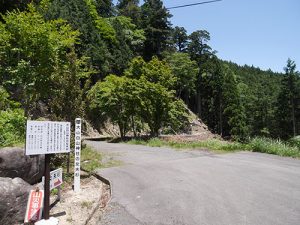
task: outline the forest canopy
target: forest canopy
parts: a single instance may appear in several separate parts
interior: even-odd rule
[[[180,133],[188,123],[188,109],[198,115],[211,131],[225,137],[243,141],[248,137],[261,136],[287,139],[300,134],[300,75],[293,60],[288,59],[283,73],[276,73],[270,70],[266,71],[247,65],[242,66],[218,58],[216,52],[210,44],[210,32],[202,29],[188,33],[184,27],[173,27],[170,21],[171,15],[160,0],[146,0],[142,3],[138,0],[119,0],[115,6],[111,0],[53,0],[17,1],[1,1],[0,40],[0,146],[10,145],[24,136],[24,120],[44,117],[49,119],[73,121],[78,116],[85,117],[98,130],[106,120],[118,125],[122,138],[129,132],[137,135],[148,130],[151,137],[164,133]]]

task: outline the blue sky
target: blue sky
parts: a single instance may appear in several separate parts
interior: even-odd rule
[[[224,0],[219,2],[184,8],[169,10],[173,16],[171,19],[173,26],[183,26],[190,33],[196,30],[204,29],[210,32],[211,37],[210,46],[216,51],[219,58],[232,61],[242,65],[246,64],[253,65],[262,69],[272,69],[273,71],[282,72],[288,58],[290,58],[296,62],[298,71],[300,70],[300,0]],[[200,2],[206,0],[162,0],[167,7]]]
[[[297,69],[300,70],[300,0],[222,0],[224,1],[203,5],[171,10],[173,26],[184,26],[189,33],[199,29],[205,29],[210,32],[211,36],[210,44],[212,48],[218,51],[217,55],[221,58],[235,62],[241,65],[245,64],[252,65],[265,69],[271,69],[274,71],[282,72],[288,57],[295,61],[297,65]],[[201,2],[201,0],[163,0],[166,7],[192,3]]]

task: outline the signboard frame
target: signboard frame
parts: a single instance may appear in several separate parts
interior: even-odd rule
[[[61,153],[66,153],[70,152],[70,146],[71,126],[71,122],[42,121],[34,121],[28,120],[26,128],[26,146],[25,151],[26,155],[54,154]]]

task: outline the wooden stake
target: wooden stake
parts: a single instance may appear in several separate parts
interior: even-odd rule
[[[51,156],[50,154],[46,154],[45,157],[45,169],[44,174],[45,178],[44,189],[45,194],[44,205],[44,219],[47,220],[49,219],[50,205],[50,160]]]

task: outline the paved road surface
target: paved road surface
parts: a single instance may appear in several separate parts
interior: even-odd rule
[[[121,144],[112,144],[101,142],[86,141],[87,144],[102,152],[115,154],[114,158],[124,161],[124,166],[102,169],[97,172],[111,180],[113,187],[113,196],[111,204],[107,209],[99,225],[229,225],[300,225],[300,160],[292,159],[257,153],[245,152],[219,155],[200,151],[191,151],[181,152],[170,149]]]

